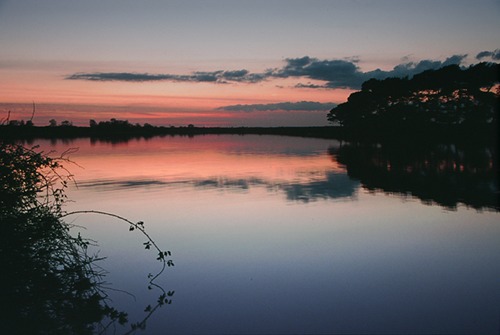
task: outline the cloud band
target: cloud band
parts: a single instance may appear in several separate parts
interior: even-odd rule
[[[334,103],[324,103],[309,101],[301,101],[299,102],[286,102],[267,104],[251,104],[243,105],[241,104],[225,106],[217,108],[217,110],[232,111],[252,112],[257,111],[276,111],[280,110],[289,111],[327,111],[331,109],[337,105]]]
[[[434,60],[424,60],[417,62],[408,62],[397,65],[390,72],[379,69],[366,72],[361,71],[357,64],[358,60],[322,60],[307,56],[299,58],[291,58],[285,59],[285,64],[280,68],[270,69],[260,73],[252,73],[245,69],[235,70],[221,70],[205,72],[194,72],[182,75],[172,74],[160,74],[117,72],[96,72],[90,73],[80,72],[67,76],[66,80],[111,81],[134,82],[149,82],[160,81],[183,82],[214,83],[220,84],[231,83],[256,83],[271,79],[284,78],[304,78],[321,82],[320,84],[298,83],[295,87],[299,88],[330,89],[342,88],[353,89],[359,89],[364,81],[372,78],[383,79],[390,77],[397,77],[412,76],[426,70],[430,70],[453,64],[460,65],[467,55],[454,55],[442,61]],[[500,50],[495,50],[494,52],[484,51],[478,54],[476,58],[492,57],[494,59],[500,58]]]

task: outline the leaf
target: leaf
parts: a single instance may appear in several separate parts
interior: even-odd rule
[[[129,228],[129,231],[133,231],[135,229],[134,226],[131,225]]]

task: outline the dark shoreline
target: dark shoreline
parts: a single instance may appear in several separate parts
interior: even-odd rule
[[[446,141],[493,143],[497,142],[497,127],[480,128],[476,129],[457,127],[429,126],[424,129],[403,129],[349,128],[330,126],[292,127],[196,127],[192,126],[184,127],[165,127],[159,126],[141,127],[111,128],[71,126],[58,126],[54,127],[48,126],[16,126],[2,125],[0,129],[0,140],[64,139],[89,138],[108,140],[124,140],[136,138],[149,138],[161,136],[233,135],[271,135],[333,139],[353,141],[401,141],[405,142],[424,141]]]
[[[320,127],[191,127],[148,127],[108,128],[72,126],[59,126],[55,127],[45,126],[40,127],[34,126],[0,126],[0,139],[27,139],[44,138],[48,139],[55,138],[80,138],[85,137],[108,138],[123,138],[167,136],[174,136],[217,135],[221,134],[242,135],[250,134],[259,135],[272,135],[295,136],[310,137],[333,138],[342,137],[343,133],[341,128],[328,126]]]

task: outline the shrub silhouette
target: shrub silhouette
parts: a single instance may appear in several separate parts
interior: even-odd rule
[[[127,314],[110,306],[106,293],[102,286],[104,272],[95,263],[101,259],[88,254],[89,241],[79,235],[75,237],[70,234],[71,226],[64,221],[64,217],[74,213],[64,213],[63,206],[66,199],[64,191],[72,177],[62,164],[68,160],[63,157],[52,158],[42,152],[38,152],[36,147],[29,149],[20,145],[0,143],[0,255],[2,270],[0,276],[0,325],[2,333],[15,334],[92,334],[105,331],[113,323],[127,324]],[[99,214],[110,215],[125,221],[133,228],[142,232],[148,239],[145,244],[148,249],[152,247],[156,248],[163,266],[160,272],[154,276],[150,275],[150,284],[160,289],[162,293],[155,307],[148,306],[146,317],[140,322],[131,325],[131,329],[144,328],[146,319],[160,306],[172,301],[168,299],[174,292],[166,292],[153,282],[163,271],[164,267],[173,265],[172,261],[165,258],[171,253],[160,251],[155,243],[146,233],[142,222],[135,223],[113,214],[102,212],[93,212]]]

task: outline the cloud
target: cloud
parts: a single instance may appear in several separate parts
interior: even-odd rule
[[[286,59],[287,64],[283,67],[272,72],[273,76],[285,78],[294,77],[302,77],[314,80],[325,81],[324,85],[310,84],[299,84],[295,87],[308,88],[343,88],[358,89],[364,81],[372,78],[379,79],[384,79],[390,77],[397,77],[412,76],[426,70],[437,69],[444,66],[455,64],[460,65],[467,55],[454,55],[442,61],[423,60],[417,63],[413,62],[409,62],[397,65],[391,71],[385,71],[378,69],[367,72],[362,72],[356,64],[357,62],[350,60],[321,60],[314,58],[306,57],[291,59]]]
[[[291,78],[308,79],[324,83],[299,83],[294,86],[298,88],[327,89],[345,88],[350,89],[359,89],[364,81],[372,78],[383,79],[390,77],[397,77],[412,76],[423,71],[434,69],[453,64],[460,65],[467,55],[454,55],[442,61],[436,60],[422,60],[418,62],[406,62],[398,65],[388,71],[378,69],[366,72],[361,71],[358,65],[359,60],[355,58],[351,59],[343,59],[323,60],[307,56],[296,58],[287,58],[284,65],[279,68],[269,69],[260,73],[252,73],[245,69],[235,70],[199,71],[188,74],[160,74],[117,72],[99,72],[89,73],[81,72],[66,76],[67,80],[108,81],[143,82],[156,81],[221,83],[256,83],[271,79],[284,78]],[[500,58],[500,49],[493,52],[485,51],[478,54],[477,58],[487,57]]]
[[[279,78],[302,77],[316,80],[325,81],[328,83],[323,87],[338,88],[355,87],[360,86],[363,81],[360,77],[361,72],[359,70],[355,62],[347,60],[321,60],[307,56],[299,58],[286,59],[286,65],[279,69],[272,71],[270,75]]]
[[[161,81],[186,82],[206,82],[217,83],[240,82],[245,82],[252,83],[264,80],[265,76],[258,74],[254,74],[250,73],[246,70],[227,71],[219,70],[217,71],[206,72],[200,71],[194,72],[188,75],[162,74],[137,73],[121,72],[100,72],[88,73],[80,72],[68,76],[64,79],[71,80],[106,81],[140,82]]]
[[[494,60],[500,60],[500,49],[497,49],[493,51],[484,51],[480,52],[476,55],[476,59],[479,60],[483,59],[484,58],[491,58]]]
[[[308,88],[313,89],[326,88],[328,88],[323,85],[313,84],[309,83],[305,84],[301,83],[299,83],[294,86],[297,88]]]
[[[66,77],[66,79],[71,80],[77,80],[100,81],[122,81],[139,82],[154,81],[167,80],[171,79],[169,75],[156,75],[145,73],[142,74],[138,73],[128,73],[124,72],[118,73],[105,73],[98,72],[94,73],[76,73],[72,75]]]
[[[327,111],[331,109],[337,105],[334,103],[324,103],[309,101],[302,101],[298,102],[286,102],[267,104],[250,104],[244,105],[240,104],[234,105],[224,106],[217,108],[217,110],[232,111],[254,112],[255,111],[275,111],[279,110],[290,111]]]

